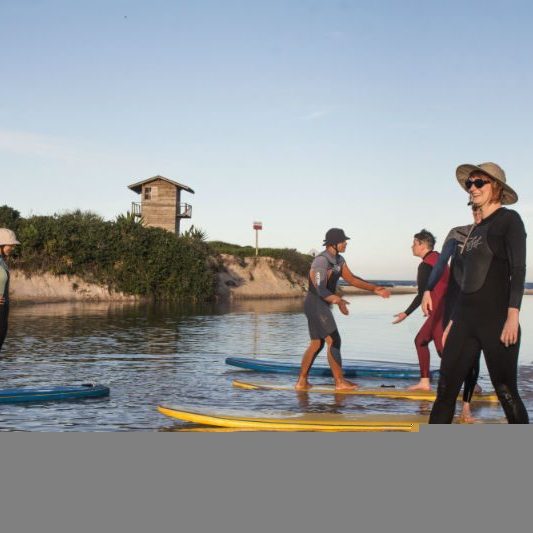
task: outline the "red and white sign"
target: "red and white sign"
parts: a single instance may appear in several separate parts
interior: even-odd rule
[[[263,229],[262,224],[262,222],[254,221],[253,224],[253,229],[256,230],[261,230]]]

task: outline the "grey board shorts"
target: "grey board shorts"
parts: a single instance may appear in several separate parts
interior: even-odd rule
[[[324,339],[333,333],[337,328],[336,323],[331,310],[330,304],[326,303],[322,298],[312,293],[308,293],[304,303],[304,311],[308,321],[309,333],[311,339]]]

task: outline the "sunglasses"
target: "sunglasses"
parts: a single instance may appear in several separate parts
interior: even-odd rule
[[[481,189],[484,185],[490,183],[490,181],[488,180],[483,180],[482,178],[478,178],[474,179],[468,178],[465,182],[465,186],[467,190],[471,190],[469,189],[474,185],[477,189]]]

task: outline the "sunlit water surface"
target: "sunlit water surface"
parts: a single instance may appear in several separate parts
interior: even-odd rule
[[[0,358],[0,388],[77,384],[87,382],[99,382],[111,387],[111,397],[103,399],[0,406],[0,429],[31,431],[147,431],[180,429],[181,424],[158,413],[155,408],[160,402],[209,409],[227,409],[268,414],[292,412],[377,413],[429,414],[431,403],[367,397],[239,390],[231,387],[232,379],[263,380],[279,383],[293,383],[294,376],[252,373],[227,366],[223,360],[229,356],[259,357],[299,362],[308,341],[307,325],[301,300],[264,300],[195,306],[115,304],[47,304],[13,307],[10,318],[10,330]],[[386,300],[371,296],[351,297],[350,316],[336,316],[343,343],[343,358],[416,363],[413,339],[424,318],[418,312],[399,325],[391,325],[392,315],[405,309],[412,299],[411,295],[398,295]],[[520,361],[520,388],[529,412],[533,416],[533,330],[533,297],[525,296],[521,316],[523,334]],[[503,417],[500,406],[474,406],[474,414],[486,420],[497,420]],[[404,387],[413,382],[377,378],[357,381],[363,386],[378,387],[384,383]],[[492,389],[483,364],[480,384],[486,390]],[[439,360],[432,350],[432,368],[438,368]],[[313,378],[315,383],[329,382],[328,378]],[[323,353],[316,362],[326,363]]]

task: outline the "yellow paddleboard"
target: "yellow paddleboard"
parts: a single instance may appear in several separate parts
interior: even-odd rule
[[[306,392],[324,394],[337,394],[358,395],[384,397],[388,398],[412,400],[425,401],[434,401],[436,398],[436,391],[409,390],[400,388],[391,388],[387,387],[381,388],[361,388],[354,390],[336,391],[333,385],[320,384],[302,392]],[[277,385],[266,382],[248,382],[237,380],[233,380],[233,386],[238,388],[250,390],[277,391],[286,391],[299,392],[294,389],[294,384],[288,385]],[[474,394],[472,400],[476,402],[493,403],[498,403],[498,399],[496,393],[484,393],[480,394]]]
[[[192,410],[187,407],[160,405],[158,411],[167,416],[189,422],[211,426],[231,428],[248,428],[282,431],[390,431],[419,432],[419,424],[426,423],[427,418],[418,416],[375,415],[371,417],[354,414],[323,414],[319,413],[305,414],[292,414],[282,417],[267,416],[263,417],[257,417],[239,413],[215,412]]]
[[[231,433],[240,432],[244,433],[263,432],[294,432],[303,431],[307,432],[311,430],[287,429],[283,428],[277,429],[268,429],[252,427],[242,428],[206,426],[198,426],[196,427],[181,427],[177,429],[172,429],[173,432],[200,433]],[[338,430],[322,430],[319,432],[338,432]]]

